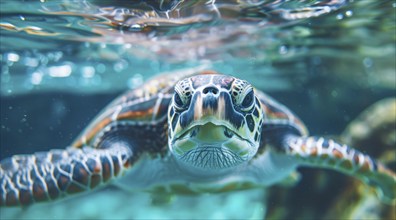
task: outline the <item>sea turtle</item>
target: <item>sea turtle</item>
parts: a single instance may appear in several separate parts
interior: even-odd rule
[[[196,73],[182,72],[157,76],[138,88],[130,91],[119,97],[105,108],[70,146],[64,150],[53,150],[27,155],[16,155],[0,161],[0,206],[24,206],[37,202],[47,201],[95,189],[111,182],[123,187],[154,192],[181,193],[221,192],[267,186],[280,182],[291,174],[299,166],[306,166],[330,168],[354,176],[375,187],[386,202],[395,199],[396,174],[369,156],[349,147],[321,137],[308,137],[306,128],[300,120],[289,110],[264,93],[255,89],[246,81],[211,71],[202,71]]]

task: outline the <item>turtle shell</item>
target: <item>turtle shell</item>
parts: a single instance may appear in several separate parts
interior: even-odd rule
[[[161,74],[151,79],[144,84],[137,88],[129,91],[123,94],[117,98],[101,111],[98,115],[76,139],[71,146],[78,148],[85,146],[95,147],[105,147],[99,143],[103,141],[106,137],[117,138],[114,132],[119,134],[128,133],[123,136],[128,136],[128,141],[137,142],[147,142],[143,146],[151,146],[152,149],[161,151],[166,149],[167,129],[166,116],[169,104],[174,91],[174,85],[180,80],[184,78],[200,74],[212,74],[212,71],[184,71],[171,74]]]
[[[74,147],[80,148],[84,146],[97,147],[104,147],[100,143],[106,138],[116,138],[113,132],[129,137],[127,141],[138,142],[150,148],[152,152],[158,151],[162,152],[166,151],[167,139],[167,111],[174,92],[174,87],[177,82],[188,77],[199,75],[218,74],[217,72],[211,71],[202,71],[198,72],[184,72],[169,74],[158,75],[139,87],[123,94],[110,103],[87,127],[71,145]],[[287,108],[259,90],[254,90],[264,111],[265,116],[262,122],[262,132],[268,130],[273,131],[275,127],[286,128],[292,132],[304,136],[309,134],[304,124]],[[266,145],[265,137],[261,137],[263,141],[262,146]],[[278,132],[286,132],[284,129]],[[261,136],[260,132],[256,135]]]

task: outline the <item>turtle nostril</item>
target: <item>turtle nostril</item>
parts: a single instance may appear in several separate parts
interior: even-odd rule
[[[218,93],[218,89],[215,87],[208,87],[203,90],[203,94],[206,94],[211,93],[215,95]]]

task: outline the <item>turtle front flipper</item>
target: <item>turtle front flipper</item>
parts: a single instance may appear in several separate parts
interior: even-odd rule
[[[380,197],[384,202],[389,203],[396,201],[396,174],[384,165],[365,154],[346,145],[342,145],[332,140],[328,140],[324,138],[308,137],[288,136],[285,140],[285,148],[286,154],[291,155],[299,160],[303,165],[310,166],[328,168],[345,173],[358,178],[369,185],[373,186],[378,192]]]
[[[49,201],[64,197],[68,195],[87,191],[96,188],[109,180],[118,176],[130,166],[132,153],[128,147],[120,146],[104,149],[95,149],[90,147],[78,148],[69,148],[65,150],[52,150],[48,152],[41,152],[30,155],[16,155],[10,158],[6,158],[0,162],[0,206],[23,206],[42,201]]]

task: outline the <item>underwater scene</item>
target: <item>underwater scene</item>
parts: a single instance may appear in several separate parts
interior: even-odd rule
[[[0,116],[1,120],[0,155],[0,219],[303,219],[396,219],[396,1],[390,0],[113,0],[0,0]],[[173,95],[174,79],[180,80],[195,74],[204,74],[191,83],[197,91],[203,86],[213,97],[219,92],[224,96],[211,111],[197,105],[192,110],[195,121],[204,120],[195,114],[213,114],[214,125],[197,125],[202,130],[191,128],[189,142],[219,138],[240,139],[227,151],[211,154],[221,156],[227,161],[237,157],[231,149],[242,149],[243,129],[258,132],[254,140],[269,140],[268,146],[256,148],[242,169],[232,168],[225,181],[234,180],[223,185],[223,179],[208,182],[202,192],[190,194],[188,181],[170,192],[165,184],[179,178],[178,172],[166,176],[161,166],[173,171],[172,162],[159,162],[157,157],[146,156],[144,163],[134,157],[125,161],[122,152],[111,149],[134,143],[151,143],[150,156],[153,152],[173,161],[170,151],[180,153],[191,146],[172,149],[177,129],[188,129],[178,122],[173,111],[189,111],[188,105],[181,108],[190,93],[182,84],[175,89],[178,95]],[[8,159],[15,155],[29,155],[50,151],[45,160],[82,161],[86,170],[74,175],[73,180],[84,179],[90,169],[89,158],[97,156],[112,158],[113,153],[121,160],[110,164],[114,169],[111,175],[126,172],[91,190],[65,189],[66,194],[75,194],[57,200],[49,191],[50,185],[39,186],[37,178],[54,164],[41,165],[39,156],[19,156]],[[285,132],[296,127],[300,135],[308,136],[298,118],[304,123],[313,139],[296,139],[296,149],[304,153],[311,140],[319,150],[300,157],[278,147],[287,142]],[[90,141],[97,135],[105,137],[110,128],[103,125],[108,119],[114,121],[121,117],[132,120],[136,134],[120,131],[105,141]],[[248,81],[256,90],[267,94],[283,106],[255,97],[248,99],[252,87],[243,81],[232,78],[221,78],[222,88],[215,84],[215,77],[205,83],[207,74],[215,72]],[[321,154],[325,143],[323,138],[337,141],[343,150],[345,144],[357,150],[333,151],[336,162]],[[129,114],[121,104],[136,97],[159,97],[159,102],[138,101]],[[241,116],[243,122],[236,131],[229,124],[218,134],[218,123],[228,118],[232,121]],[[282,161],[256,163],[267,151],[278,151]],[[150,175],[156,180],[157,190],[141,189],[132,186],[150,186],[151,182],[138,182]],[[266,171],[265,180],[271,183],[264,186],[248,179],[261,175],[260,170]],[[279,131],[267,133],[262,121],[270,118]],[[286,164],[306,158],[305,162],[296,162],[297,170],[288,172]],[[225,93],[222,89],[227,86],[241,90],[240,95]],[[342,165],[344,155],[357,155],[360,151],[358,158],[350,157],[350,167]],[[118,146],[111,138],[118,135],[128,138]],[[136,179],[128,173],[129,166],[139,168]],[[361,173],[355,166],[366,166],[369,174]],[[244,105],[253,106],[253,113],[244,113]],[[272,181],[270,177],[279,175],[287,176],[280,181]],[[203,168],[217,169],[220,161]],[[177,166],[189,166],[190,157]],[[378,191],[377,185],[384,186],[388,191]],[[188,103],[204,102],[199,97]],[[106,179],[104,162],[101,179]],[[112,102],[127,91],[129,95]],[[61,182],[60,176],[54,174],[55,181]],[[69,149],[77,147],[67,152],[53,149]],[[239,81],[241,86],[227,83]],[[23,173],[33,164],[34,169]],[[88,126],[100,114],[93,125]],[[262,110],[268,114],[255,113]]]

